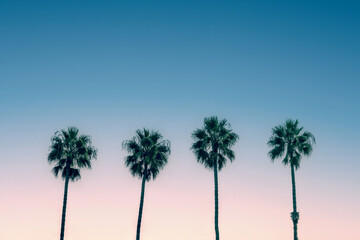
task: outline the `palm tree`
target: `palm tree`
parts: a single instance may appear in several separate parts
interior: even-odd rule
[[[202,164],[207,168],[214,170],[215,198],[215,228],[216,240],[219,240],[218,211],[218,173],[225,165],[228,159],[231,163],[235,159],[235,155],[233,150],[230,149],[236,142],[239,138],[237,134],[232,131],[229,124],[226,119],[219,121],[217,117],[213,116],[214,117],[204,118],[204,128],[200,129],[196,129],[192,134],[192,137],[194,141],[191,148],[196,156],[198,162]]]
[[[285,165],[290,165],[291,170],[292,186],[293,210],[291,217],[293,222],[294,236],[294,240],[298,240],[297,233],[297,226],[299,218],[299,212],[297,212],[296,196],[295,179],[295,172],[300,166],[300,161],[302,156],[310,156],[312,152],[313,148],[313,144],[316,144],[315,137],[309,132],[303,131],[303,127],[298,127],[298,120],[295,121],[291,120],[287,120],[285,124],[277,126],[272,129],[272,135],[268,142],[268,146],[272,148],[268,153],[271,160],[273,161],[278,158],[283,158],[282,163]]]
[[[127,167],[129,167],[131,174],[138,177],[142,179],[141,194],[137,225],[136,240],[140,240],[140,232],[142,215],[144,198],[145,188],[145,182],[156,178],[160,171],[166,164],[170,153],[170,143],[168,140],[164,140],[162,135],[156,131],[150,131],[144,128],[143,130],[137,130],[135,136],[130,140],[124,141],[122,145],[123,149],[126,149],[129,154],[125,159],[125,163]]]
[[[97,152],[96,148],[92,146],[91,140],[89,136],[83,135],[79,135],[79,130],[75,127],[69,127],[67,131],[63,130],[56,132],[51,139],[50,153],[48,155],[48,161],[50,164],[55,163],[55,165],[52,170],[52,171],[56,177],[60,174],[65,181],[65,185],[63,202],[62,215],[61,227],[60,240],[64,240],[65,222],[67,200],[68,186],[69,180],[73,181],[81,179],[80,168],[87,168],[91,169],[91,160],[97,158]]]

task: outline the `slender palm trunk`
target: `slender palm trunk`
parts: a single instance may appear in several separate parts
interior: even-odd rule
[[[69,177],[69,166],[67,166],[66,169],[66,176],[65,183],[64,194],[63,203],[62,216],[61,227],[60,240],[62,240],[64,239],[65,223],[66,212],[67,200],[68,189]]]
[[[293,222],[294,236],[294,240],[298,240],[297,231],[297,226],[299,218],[299,213],[297,212],[296,195],[295,177],[295,174],[294,165],[291,164],[291,169],[292,185],[292,189],[293,207],[293,212],[291,213],[291,217]]]
[[[214,165],[214,177],[215,193],[214,191],[215,197],[215,228],[216,240],[219,240],[219,234],[218,217],[218,171],[217,162],[215,158]]]
[[[144,174],[142,181],[141,195],[140,202],[139,212],[138,216],[137,229],[136,240],[140,240],[140,233],[141,223],[143,207],[144,197],[145,187],[146,177]]]

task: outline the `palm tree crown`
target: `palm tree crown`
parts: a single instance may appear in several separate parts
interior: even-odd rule
[[[218,208],[219,203],[218,198],[218,170],[221,170],[226,164],[227,160],[232,161],[235,159],[235,155],[231,148],[236,142],[239,136],[230,129],[230,124],[224,119],[219,121],[217,117],[213,116],[214,117],[204,118],[204,128],[200,129],[196,129],[192,134],[192,137],[194,141],[191,148],[195,155],[198,162],[202,164],[207,168],[214,170],[214,187],[215,209],[215,215],[214,219],[215,227],[215,239],[219,240],[220,238],[218,217],[219,213]]]
[[[81,178],[80,172],[80,168],[87,168],[91,169],[91,160],[97,158],[97,152],[96,148],[91,145],[92,143],[90,137],[86,135],[79,135],[79,130],[75,127],[69,127],[67,131],[63,130],[56,132],[54,136],[51,139],[50,152],[48,156],[48,163],[55,163],[55,167],[53,167],[52,171],[57,178],[59,172],[64,180],[66,177],[66,169],[68,169],[69,178],[73,181]]]
[[[296,189],[295,178],[295,169],[298,169],[300,165],[300,161],[302,156],[310,156],[313,150],[312,145],[315,144],[315,138],[310,132],[304,131],[302,127],[298,127],[298,120],[287,120],[285,124],[277,126],[272,129],[272,134],[268,142],[268,144],[271,149],[268,154],[273,162],[276,158],[283,158],[282,162],[285,165],[290,165],[291,169],[292,192],[293,206],[293,212],[291,212],[291,218],[293,222],[294,240],[298,240],[298,229],[299,213],[297,210]]]
[[[129,168],[132,175],[141,178],[145,177],[146,180],[155,179],[159,172],[166,164],[170,153],[170,143],[168,140],[164,140],[162,135],[156,131],[150,131],[144,128],[143,130],[137,130],[135,136],[131,140],[123,141],[123,149],[126,149],[130,154],[125,159],[125,164]]]
[[[200,129],[197,129],[192,133],[192,137],[194,141],[191,148],[196,156],[198,162],[202,164],[207,168],[212,169],[214,168],[215,161],[218,168],[220,170],[224,167],[228,159],[232,162],[235,158],[234,152],[231,148],[236,142],[239,138],[237,134],[232,131],[229,124],[226,119],[219,121],[217,117],[213,116],[214,117],[204,118],[204,128]]]
[[[298,169],[300,165],[301,155],[310,156],[313,149],[312,145],[316,143],[315,137],[309,132],[305,131],[303,133],[303,127],[298,127],[298,120],[287,120],[284,125],[275,126],[272,130],[272,135],[268,141],[268,145],[272,148],[268,153],[271,160],[273,161],[277,158],[283,158],[282,162],[285,166],[289,164],[295,167],[295,169]]]

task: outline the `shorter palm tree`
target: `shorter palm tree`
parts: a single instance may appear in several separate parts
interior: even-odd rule
[[[60,132],[56,132],[54,136],[51,139],[50,153],[48,155],[48,163],[56,163],[52,170],[56,178],[60,174],[65,181],[65,185],[63,202],[60,240],[64,240],[65,225],[65,221],[67,201],[68,187],[69,180],[73,181],[81,179],[80,168],[87,168],[91,169],[91,160],[97,158],[97,152],[96,148],[92,146],[91,140],[89,136],[85,135],[79,135],[79,130],[75,127],[69,127],[67,131],[62,129]]]
[[[295,177],[295,172],[300,166],[300,161],[302,156],[310,156],[312,152],[313,148],[313,144],[315,144],[315,138],[310,132],[304,131],[303,133],[303,127],[298,127],[298,120],[287,120],[285,124],[277,126],[272,129],[272,135],[268,142],[268,146],[272,148],[268,153],[271,160],[273,161],[278,158],[282,158],[282,163],[285,165],[290,165],[291,170],[292,186],[293,208],[293,212],[291,213],[291,217],[293,222],[294,236],[294,240],[298,240],[297,233],[297,226],[299,218],[299,212],[297,212],[296,194]]]
[[[138,177],[143,180],[142,181],[140,203],[137,226],[136,240],[140,240],[140,232],[145,190],[145,182],[156,178],[160,171],[166,164],[170,153],[170,143],[168,140],[164,140],[162,135],[156,131],[150,131],[144,128],[143,130],[137,130],[135,136],[130,140],[124,141],[122,147],[127,150],[129,154],[125,159],[125,163],[127,167],[129,167],[131,174]]]
[[[235,154],[231,148],[232,148],[239,138],[237,134],[232,131],[229,124],[226,119],[220,120],[220,122],[216,116],[212,117],[206,118],[204,120],[204,127],[200,129],[196,129],[192,134],[192,137],[194,141],[191,148],[195,155],[198,162],[202,164],[207,168],[214,170],[214,183],[215,189],[214,193],[215,197],[215,232],[216,240],[220,239],[218,220],[218,173],[225,165],[228,160],[231,162],[235,159]]]

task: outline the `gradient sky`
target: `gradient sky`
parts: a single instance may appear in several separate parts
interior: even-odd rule
[[[91,171],[84,170],[80,181],[70,184],[65,236],[67,240],[135,239],[141,180],[132,177],[124,165],[125,152],[120,149],[122,141],[131,138],[138,128],[146,127],[158,130],[172,143],[172,153],[168,163],[156,180],[147,183],[142,226],[142,239],[165,240],[206,240],[214,238],[213,215],[213,173],[197,163],[190,150],[191,132],[202,125],[204,117],[215,115],[228,120],[241,139],[235,147],[237,159],[219,173],[220,199],[220,232],[222,240],[288,240],[293,235],[290,214],[292,210],[290,169],[279,162],[272,164],[267,156],[267,142],[273,126],[283,123],[288,118],[298,119],[302,125],[316,136],[317,144],[311,158],[302,160],[302,165],[296,176],[300,217],[298,238],[309,240],[360,240],[360,173],[360,94],[360,4],[354,1],[207,1],[17,1],[1,0],[0,5],[0,240],[54,240],[59,238],[64,181],[54,178],[46,159],[51,137],[55,131],[75,125],[84,133],[91,135],[99,156]]]

